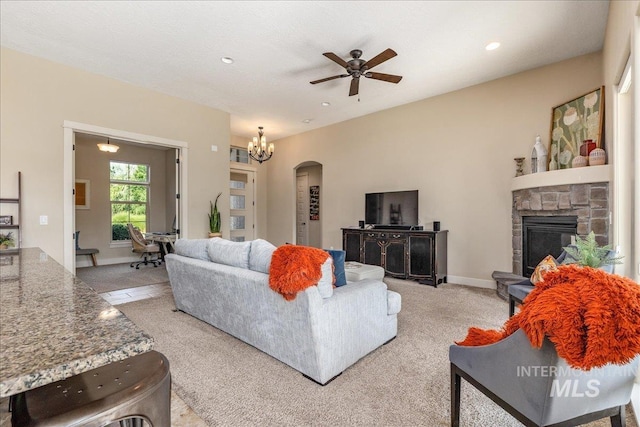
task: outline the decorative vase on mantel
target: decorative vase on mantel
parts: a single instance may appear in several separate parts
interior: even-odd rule
[[[606,162],[606,154],[604,149],[600,148],[594,148],[589,154],[589,165],[591,166],[604,165]]]
[[[516,157],[518,158],[514,158],[514,159],[516,163],[516,177],[524,175],[523,174],[523,166],[525,158],[523,157]]]

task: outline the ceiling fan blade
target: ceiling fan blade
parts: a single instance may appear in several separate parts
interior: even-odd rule
[[[387,49],[371,59],[364,64],[365,65],[366,65],[368,69],[370,69],[398,55],[397,54],[397,53],[391,49]]]
[[[384,81],[394,83],[398,83],[402,78],[402,76],[386,74],[385,73],[367,72],[365,75],[365,77]]]
[[[346,69],[348,66],[347,62],[335,54],[331,52],[327,52],[322,54],[324,55],[324,56],[330,59]]]
[[[353,78],[351,82],[349,96],[353,96],[358,94],[359,88],[359,78]]]
[[[309,82],[312,84],[322,83],[323,82],[339,78],[347,77],[350,75],[348,74],[340,74],[342,75],[337,75],[326,78],[321,79]]]

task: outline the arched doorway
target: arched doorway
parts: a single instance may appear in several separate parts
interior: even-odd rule
[[[300,164],[295,169],[295,174],[296,182],[295,189],[296,211],[295,219],[296,239],[296,244],[322,248],[322,180],[322,164],[314,161],[309,161]]]

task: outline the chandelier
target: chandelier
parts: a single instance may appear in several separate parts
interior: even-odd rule
[[[114,144],[110,144],[110,140],[108,137],[107,143],[98,143],[97,145],[100,151],[106,152],[113,153],[117,152],[120,147]]]
[[[249,142],[248,147],[248,153],[251,158],[261,163],[268,160],[272,157],[274,150],[274,144],[270,143],[267,147],[266,137],[264,136],[263,127],[259,126],[258,137],[253,137],[253,140]]]

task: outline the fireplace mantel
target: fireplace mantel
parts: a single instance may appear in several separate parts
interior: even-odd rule
[[[600,166],[592,166],[543,172],[539,173],[523,175],[512,179],[511,191],[515,191],[523,189],[552,186],[574,184],[581,184],[601,182],[610,182],[612,175],[612,169],[611,165],[602,165]]]

